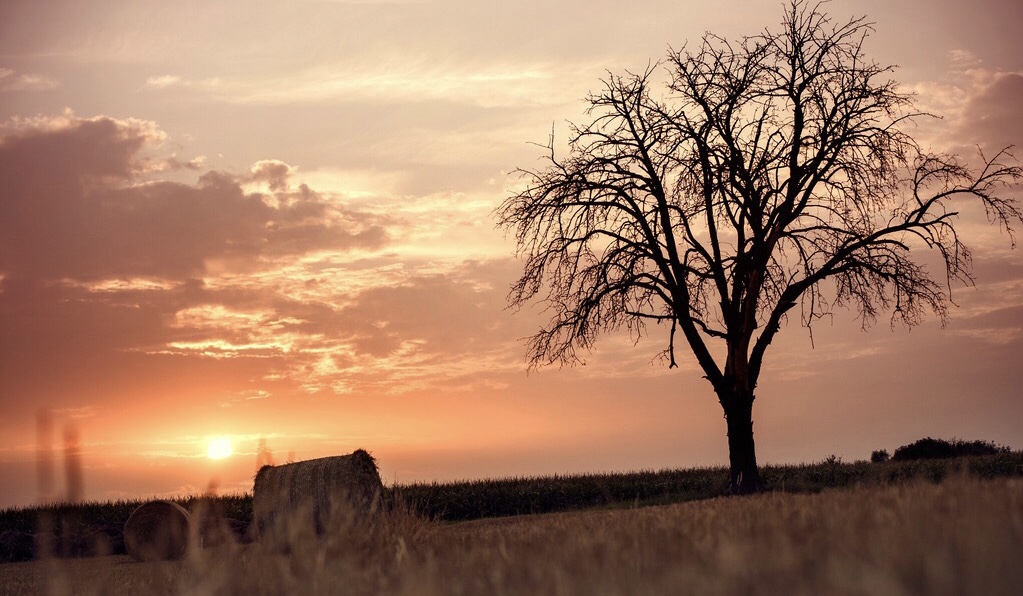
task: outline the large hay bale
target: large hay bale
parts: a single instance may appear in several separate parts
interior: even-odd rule
[[[360,449],[349,455],[329,457],[276,466],[264,466],[257,472],[253,492],[253,515],[258,531],[262,533],[297,516],[302,512],[311,513],[317,534],[323,532],[333,508],[343,507],[359,515],[369,515],[382,493],[383,487],[375,460],[367,451]]]
[[[144,504],[135,509],[129,517],[124,528],[124,541],[126,552],[138,561],[171,560],[183,558],[187,548],[189,535],[190,517],[187,511],[175,503],[164,501],[152,501]]]

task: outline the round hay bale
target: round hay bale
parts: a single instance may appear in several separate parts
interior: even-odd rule
[[[144,504],[135,509],[129,517],[124,528],[124,541],[126,552],[138,561],[172,560],[182,558],[187,550],[190,521],[189,513],[179,505],[166,501],[152,501]]]
[[[364,450],[360,449],[349,455],[328,457],[283,465],[262,467],[256,475],[253,491],[253,515],[257,530],[261,533],[311,507],[312,519],[317,533],[322,533],[333,508],[344,507],[360,516],[368,516],[373,510],[384,488],[374,458]]]

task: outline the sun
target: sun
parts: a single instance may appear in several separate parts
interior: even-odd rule
[[[207,451],[208,458],[216,460],[227,458],[233,454],[233,449],[230,440],[226,437],[216,437],[210,441]]]

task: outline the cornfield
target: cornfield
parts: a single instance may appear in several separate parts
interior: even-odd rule
[[[1023,583],[1023,478],[984,479],[957,473],[938,485],[927,480],[802,494],[771,493],[745,498],[717,498],[678,504],[529,515],[455,523],[433,522],[398,504],[366,525],[357,513],[334,515],[321,536],[311,524],[291,528],[289,554],[250,543],[195,550],[183,561],[125,564],[125,556],[15,563],[0,566],[0,592],[11,594],[43,593],[240,594],[654,594],[677,593],[708,594],[1016,594]]]

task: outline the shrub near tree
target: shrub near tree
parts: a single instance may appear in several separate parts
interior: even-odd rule
[[[953,440],[949,441],[927,437],[910,444],[900,447],[894,451],[892,458],[895,461],[905,461],[925,459],[943,459],[966,456],[973,456],[992,455],[1011,452],[1008,447],[1000,447],[990,442],[976,440],[972,441]]]
[[[970,253],[955,224],[961,201],[979,200],[991,221],[1008,230],[1023,218],[1013,199],[1000,194],[1023,173],[1007,151],[980,157],[976,171],[956,156],[925,152],[910,134],[915,118],[912,95],[899,92],[890,68],[869,60],[862,47],[872,28],[864,18],[835,22],[816,4],[798,0],[787,5],[781,29],[733,41],[709,34],[698,45],[669,52],[667,59],[638,74],[608,75],[601,90],[588,98],[590,122],[571,128],[567,155],[557,155],[552,134],[543,168],[522,172],[524,188],[498,209],[499,224],[514,233],[525,270],[509,294],[512,306],[542,299],[551,320],[531,338],[527,355],[531,366],[577,363],[602,332],[626,330],[639,339],[653,322],[663,329],[665,362],[674,367],[679,346],[693,355],[723,408],[727,427],[731,492],[742,494],[763,489],[755,452],[752,414],[756,388],[769,346],[791,315],[808,328],[840,307],[853,308],[866,326],[888,311],[892,324],[917,325],[929,311],[946,320],[953,282],[970,282]],[[924,247],[943,261],[944,273],[935,277],[914,258]]]

